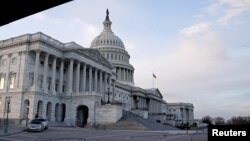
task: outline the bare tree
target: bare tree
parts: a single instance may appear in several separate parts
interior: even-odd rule
[[[250,124],[250,121],[248,120],[246,120],[248,119],[240,116],[238,117],[233,117],[229,120],[228,121],[227,120],[228,124],[235,125],[243,125]]]
[[[214,118],[214,121],[215,125],[221,125],[225,124],[225,119],[222,117],[218,117]]]
[[[205,123],[210,124],[208,125],[212,124],[212,118],[209,116],[205,116],[202,118],[202,122]]]

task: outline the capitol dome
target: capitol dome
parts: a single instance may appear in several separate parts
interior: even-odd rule
[[[113,32],[105,32],[107,31],[103,32],[93,40],[90,47],[93,48],[103,47],[107,46],[112,47],[116,47],[125,49],[124,45],[121,39],[115,35],[114,34]]]
[[[124,45],[122,41],[118,36],[114,35],[114,34],[111,29],[111,25],[112,23],[109,18],[109,14],[107,10],[107,15],[105,21],[103,23],[104,27],[103,30],[100,35],[95,38],[94,39],[92,42],[90,47],[92,48],[107,47],[107,46],[110,47],[115,47],[125,49]]]
[[[134,70],[133,66],[129,63],[130,56],[126,50],[124,45],[121,39],[112,32],[111,27],[112,22],[110,21],[109,16],[109,12],[107,9],[106,13],[106,17],[103,23],[103,31],[96,37],[95,37],[90,46],[90,48],[91,48],[99,50],[102,55],[111,63],[114,68],[114,70],[113,70],[116,74],[116,81],[126,84],[134,85]]]

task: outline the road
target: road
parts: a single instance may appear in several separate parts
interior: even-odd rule
[[[50,127],[49,129],[42,132],[24,132],[10,136],[0,137],[0,141],[44,141],[49,139],[56,140],[56,138],[60,138],[63,139],[64,137],[64,141],[72,141],[65,138],[84,138],[88,141],[207,141],[207,135],[202,133],[196,134],[188,134],[190,135],[182,134],[176,134],[163,132],[137,131],[126,131],[104,130],[100,130],[88,129],[80,128],[54,127]],[[85,141],[83,139],[78,141],[81,141]],[[77,141],[79,140],[74,139],[76,140],[73,141]]]

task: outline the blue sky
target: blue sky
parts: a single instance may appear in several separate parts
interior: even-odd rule
[[[0,40],[6,39],[28,33],[42,32],[62,42],[67,42],[74,41],[85,47],[89,47],[92,40],[96,36],[102,31],[102,23],[105,18],[105,11],[108,7],[110,11],[110,18],[113,23],[112,30],[123,40],[126,49],[129,53],[131,57],[130,62],[135,68],[135,84],[143,88],[148,88],[152,87],[152,72],[156,74],[155,87],[159,88],[167,102],[189,102],[194,104],[195,108],[195,117],[199,118],[205,115],[220,116],[227,118],[240,115],[245,116],[250,114],[250,49],[250,31],[249,27],[250,21],[250,0],[194,0],[190,1],[178,0],[115,0],[76,0],[39,13],[38,13],[1,27],[0,30]]]

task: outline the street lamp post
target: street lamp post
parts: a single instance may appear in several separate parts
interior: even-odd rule
[[[28,109],[27,110],[26,122],[26,126],[27,126],[29,118],[28,119],[29,113],[29,105],[28,104],[26,108]]]
[[[5,128],[4,132],[7,133],[8,133],[8,117],[10,110],[9,109],[10,101],[10,97],[6,97],[7,107],[6,111],[7,109],[7,116],[5,122]]]
[[[108,100],[107,103],[110,104],[110,96],[112,93],[111,91],[110,93],[110,88],[108,88],[108,93],[107,91],[108,96]]]

